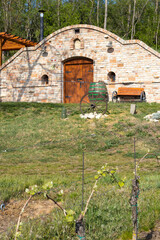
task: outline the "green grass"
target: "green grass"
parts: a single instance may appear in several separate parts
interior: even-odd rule
[[[24,193],[25,188],[34,184],[41,185],[49,180],[54,181],[54,187],[58,189],[62,188],[66,190],[65,199],[64,203],[66,207],[74,209],[78,215],[81,210],[81,186],[82,164],[82,154],[85,153],[85,193],[84,197],[86,201],[94,181],[95,172],[103,165],[107,162],[110,167],[118,167],[118,175],[127,177],[126,184],[122,192],[116,189],[108,192],[112,183],[107,180],[102,180],[99,184],[98,191],[92,200],[86,216],[86,229],[87,239],[98,239],[105,240],[124,239],[129,239],[132,231],[131,210],[129,203],[128,203],[131,191],[131,180],[133,177],[134,163],[133,144],[136,137],[136,156],[139,160],[148,150],[160,156],[160,123],[152,123],[145,121],[143,116],[160,110],[160,104],[137,103],[137,115],[130,115],[130,103],[121,104],[109,103],[108,112],[108,117],[104,119],[84,120],[79,117],[80,113],[78,104],[65,104],[68,115],[68,119],[61,119],[61,115],[63,104],[18,103],[0,103],[0,122],[1,126],[0,135],[1,139],[0,150],[0,200],[8,201],[14,198],[22,199],[27,197]],[[159,204],[160,184],[159,169],[156,160],[153,156],[147,156],[140,164],[138,171],[140,178],[140,186],[141,190],[139,200],[139,227],[140,231],[152,228],[157,220],[159,220],[160,210]],[[76,239],[73,226],[68,226],[65,222],[59,210],[55,210],[51,215],[46,218],[39,220],[31,220],[24,224],[22,230],[23,234],[22,239],[41,239],[40,236],[44,239]],[[9,239],[12,239],[11,234]]]

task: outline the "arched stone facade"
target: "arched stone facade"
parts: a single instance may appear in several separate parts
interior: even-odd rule
[[[20,50],[5,63],[0,67],[0,101],[22,101],[45,102],[63,102],[64,78],[64,73],[63,64],[67,59],[80,57],[92,59],[94,67],[93,74],[93,81],[102,81],[106,82],[110,98],[111,99],[112,92],[118,89],[118,87],[129,85],[129,87],[143,87],[146,92],[148,102],[160,102],[160,54],[139,40],[130,40],[126,41],[108,31],[95,26],[87,25],[74,25],[59,30],[51,34],[34,47],[26,48]],[[109,72],[114,72],[116,77],[113,85],[108,77]],[[49,80],[47,84],[43,84],[41,80],[43,75],[47,75]],[[76,39],[80,40],[80,44],[76,50],[74,44]],[[109,47],[110,42],[112,42],[112,48]]]

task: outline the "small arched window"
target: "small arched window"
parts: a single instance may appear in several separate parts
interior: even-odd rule
[[[112,82],[115,82],[116,81],[116,77],[115,73],[111,71],[111,72],[108,73],[108,80]]]
[[[81,45],[81,41],[79,39],[75,39],[74,44],[74,49],[80,49]]]
[[[46,86],[49,82],[48,74],[47,76],[46,74],[41,77],[41,82],[42,84],[46,84]]]

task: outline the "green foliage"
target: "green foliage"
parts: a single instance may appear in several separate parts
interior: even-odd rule
[[[67,212],[66,217],[67,224],[68,223],[73,223],[74,219],[75,212],[74,211],[70,209],[70,210],[65,211]]]
[[[51,182],[53,181],[49,182],[43,185],[42,188],[43,189],[46,191],[51,189],[53,186],[53,182]]]
[[[36,185],[30,186],[31,187],[25,189],[25,192],[30,195],[35,195],[39,193],[43,193],[46,198],[46,194],[50,193],[51,190],[53,190],[53,181],[50,181],[46,183],[41,186],[41,187]],[[60,191],[56,193],[56,195],[55,200],[58,201],[62,201],[62,198],[64,193],[62,189]]]
[[[95,175],[95,180],[99,180],[101,177],[106,177],[106,175],[109,175],[111,179],[112,182],[116,182],[121,189],[124,185],[126,177],[122,179],[118,180],[115,175],[117,169],[112,169],[110,170],[107,165],[106,163],[105,165],[101,167],[101,169],[97,171],[97,175]],[[96,185],[94,188],[97,187]]]
[[[28,187],[25,191],[27,194],[34,195],[39,192],[38,186],[36,185],[32,186],[28,189]]]
[[[79,0],[65,1],[50,0],[44,1],[38,0],[34,1],[18,0],[16,1],[2,2],[0,2],[0,31],[15,34],[21,37],[39,42],[40,28],[40,19],[38,10],[42,8],[45,10],[44,17],[44,33],[45,37],[57,30],[68,25],[81,24],[87,24],[98,25],[103,28],[104,24],[105,6],[105,0],[99,0],[99,10],[97,5],[98,1]],[[159,4],[157,9],[156,6],[156,1],[152,0],[146,3],[146,0],[137,0],[135,10],[136,16],[134,24],[135,33],[134,34],[134,38],[140,39],[150,46],[156,49],[158,48],[159,38],[158,23],[159,25]],[[114,1],[108,0],[107,29],[108,30],[115,33],[120,36],[127,39],[131,39],[133,10],[133,1],[119,0]]]

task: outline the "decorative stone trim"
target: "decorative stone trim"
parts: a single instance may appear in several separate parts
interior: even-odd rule
[[[68,53],[64,56],[62,57],[62,61],[63,63],[68,60],[72,58],[73,58],[77,57],[77,53],[76,55],[73,51],[72,53]],[[80,58],[81,57],[86,58],[93,60],[93,65],[95,61],[94,58],[94,56],[89,52],[85,54],[81,54]]]
[[[120,44],[124,45],[128,45],[137,44],[141,46],[141,47],[145,49],[159,58],[160,58],[160,53],[159,53],[153,49],[143,42],[139,40],[124,40],[116,35],[116,34],[109,32],[109,31],[99,27],[91,25],[83,24],[76,24],[78,25],[73,25],[62,28],[51,34],[40,42],[40,43],[35,46],[36,49],[50,39],[63,32],[77,28],[82,28],[91,29],[105,34],[119,42]]]
[[[80,42],[80,49],[84,49],[84,41],[82,37],[78,34],[76,34],[70,41],[70,48],[71,50],[75,49],[75,40],[79,40]]]
[[[28,47],[20,49],[16,54],[15,54],[6,62],[0,67],[0,71],[3,69],[18,56],[24,52],[31,51],[35,51],[52,38],[66,31],[71,30],[76,28],[80,28],[91,29],[99,32],[104,33],[104,37],[107,35],[112,38],[118,42],[123,45],[129,45],[136,44],[143,48],[158,58],[160,58],[160,53],[159,53],[147,45],[143,42],[139,40],[124,40],[113,33],[112,33],[107,30],[100,28],[96,26],[84,24],[77,24],[79,25],[74,25],[65,27],[56,31],[45,38],[34,47]],[[78,35],[78,38],[81,42],[82,45],[81,46],[82,50],[84,47],[84,42],[82,38],[81,38],[78,33],[73,39],[71,42],[73,44],[73,42]],[[70,44],[70,49],[73,49],[73,45],[71,45]]]

